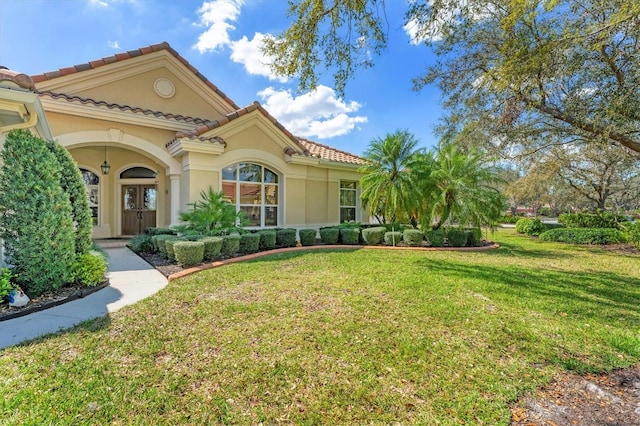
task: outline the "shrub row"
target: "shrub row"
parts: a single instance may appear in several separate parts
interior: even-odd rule
[[[621,227],[627,220],[624,216],[608,211],[604,211],[596,213],[569,213],[558,215],[558,222],[564,225],[568,228],[613,228],[620,229]]]
[[[393,246],[401,243],[410,247],[421,246],[426,241],[427,246],[442,247],[447,245],[455,247],[478,246],[482,244],[482,234],[480,228],[442,228],[438,230],[431,230],[424,233],[415,229],[406,229],[402,231],[389,231],[383,226],[360,229],[355,227],[329,227],[320,229],[320,237],[322,242],[327,245],[340,244],[354,245],[359,244],[375,245],[382,244]]]
[[[546,231],[540,234],[540,240],[547,241],[561,242],[575,244],[616,244],[626,242],[627,239],[624,232],[618,229],[612,228],[559,228]]]
[[[516,232],[521,234],[525,234],[531,236],[538,236],[543,232],[547,231],[547,226],[543,222],[536,218],[519,218],[515,225]]]

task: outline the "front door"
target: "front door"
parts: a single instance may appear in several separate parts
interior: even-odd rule
[[[122,235],[134,235],[143,233],[146,228],[156,226],[156,199],[157,191],[155,185],[122,185],[123,203],[122,230]]]

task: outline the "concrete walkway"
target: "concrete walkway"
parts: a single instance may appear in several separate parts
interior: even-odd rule
[[[109,286],[90,295],[55,307],[14,319],[0,322],[0,349],[15,345],[28,340],[69,328],[83,321],[103,316],[116,311],[124,306],[132,304],[155,293],[167,285],[167,279],[159,272],[126,247],[104,249],[107,254]]]

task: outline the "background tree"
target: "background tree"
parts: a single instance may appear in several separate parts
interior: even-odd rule
[[[68,151],[59,144],[53,141],[46,141],[47,145],[50,151],[55,155],[60,167],[61,187],[69,196],[72,212],[72,220],[74,225],[75,241],[75,254],[81,255],[89,252],[92,242],[92,217],[90,208],[82,175],[77,164]]]
[[[427,84],[437,83],[445,97],[445,106],[451,111],[449,124],[473,123],[489,136],[486,140],[498,148],[513,151],[514,145],[523,152],[531,153],[547,147],[549,142],[566,144],[578,139],[603,139],[613,145],[640,153],[640,57],[638,53],[640,30],[640,3],[635,0],[559,0],[542,2],[531,0],[468,0],[457,2],[446,0],[410,1],[403,25],[414,32],[416,38],[431,46],[439,56],[439,60],[413,81],[417,91]],[[291,26],[277,37],[266,41],[264,51],[274,58],[272,68],[278,74],[299,78],[301,89],[313,89],[318,83],[317,67],[322,66],[333,72],[336,89],[340,92],[358,68],[373,66],[370,54],[380,54],[387,45],[387,28],[397,28],[402,25],[388,23],[384,0],[338,1],[291,0],[288,14],[293,18]]]
[[[360,180],[362,188],[361,199],[371,215],[377,218],[382,223],[410,220],[415,221],[415,211],[418,206],[420,195],[418,191],[419,186],[416,172],[419,168],[417,161],[419,157],[416,148],[418,141],[415,136],[407,131],[397,131],[371,141],[363,156],[368,162],[359,170],[365,174]]]
[[[45,141],[24,130],[13,130],[8,135],[1,154],[3,162],[0,174],[0,236],[4,242],[6,261],[13,266],[13,276],[18,284],[30,295],[38,295],[52,289],[58,288],[70,281],[71,268],[75,258],[74,234],[69,197],[60,185],[61,177],[59,164],[53,153],[48,149]]]

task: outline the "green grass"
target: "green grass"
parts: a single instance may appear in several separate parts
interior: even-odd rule
[[[492,236],[502,244],[500,249],[488,252],[422,252],[367,250],[295,252],[205,271],[174,282],[155,296],[104,319],[93,321],[66,333],[0,353],[0,424],[275,424],[363,424],[367,423],[472,424],[509,424],[509,404],[564,370],[599,371],[636,364],[640,359],[640,258],[599,249],[540,242],[505,231]]]

